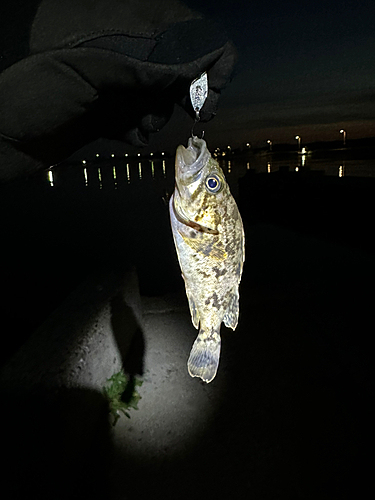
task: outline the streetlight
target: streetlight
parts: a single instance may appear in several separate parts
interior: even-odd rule
[[[301,138],[298,134],[297,136],[296,134],[295,139],[298,140],[298,150],[300,150],[301,140]]]
[[[340,134],[343,134],[343,144],[345,147],[346,143],[346,131],[343,129],[341,129],[340,132]]]
[[[267,140],[267,142],[269,145],[269,151],[272,151],[272,141],[271,140]]]

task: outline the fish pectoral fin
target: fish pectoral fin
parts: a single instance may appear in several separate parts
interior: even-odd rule
[[[202,232],[198,237],[191,238],[185,235],[179,230],[180,235],[182,236],[183,240],[188,246],[194,250],[194,251],[216,260],[222,261],[227,258],[227,254],[225,251],[223,243],[218,238],[212,239],[205,239]]]
[[[229,304],[224,316],[223,320],[226,327],[231,328],[235,330],[238,323],[239,311],[239,297],[238,286],[232,292]]]
[[[191,316],[192,322],[195,328],[198,329],[199,325],[199,314],[195,304],[195,302],[191,294],[187,289],[186,292],[188,300]]]
[[[216,259],[214,260],[224,261],[227,257],[228,256],[224,249],[224,247],[223,243],[219,240],[216,242],[211,246],[207,250],[210,257]]]

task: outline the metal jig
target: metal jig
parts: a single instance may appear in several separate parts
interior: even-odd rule
[[[200,117],[199,113],[203,106],[208,94],[208,79],[207,74],[208,73],[204,72],[190,84],[190,97],[191,103],[196,115],[195,120],[192,126],[191,135],[194,136],[194,128],[196,124],[200,121]],[[204,132],[203,130],[202,135],[203,139]]]

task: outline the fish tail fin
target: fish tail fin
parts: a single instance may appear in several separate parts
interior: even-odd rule
[[[217,372],[219,362],[221,341],[219,331],[214,331],[210,334],[202,330],[201,329],[192,347],[188,361],[188,368],[189,374],[193,377],[199,377],[207,383],[211,382],[214,378]]]

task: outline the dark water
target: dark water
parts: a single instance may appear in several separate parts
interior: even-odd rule
[[[324,151],[308,151],[304,154],[293,152],[258,153],[245,156],[235,155],[217,158],[223,169],[232,188],[237,179],[244,176],[249,168],[257,173],[273,173],[284,167],[288,166],[290,172],[312,171],[335,177],[368,177],[375,178],[375,152],[371,149],[361,149],[353,150],[340,149]],[[47,182],[51,187],[72,185],[71,183],[84,185],[86,189],[114,189],[123,188],[140,182],[144,183],[153,182],[155,186],[173,190],[174,166],[174,158],[161,159],[143,158],[126,158],[120,155],[113,155],[113,158],[100,159],[94,158],[88,159],[74,165],[63,165],[52,168],[47,172],[38,176],[40,184]]]
[[[375,177],[375,152],[371,148],[361,149],[345,149],[306,151],[305,155],[297,152],[281,152],[257,154],[248,158],[246,162],[246,168],[255,169],[256,172],[271,173],[279,170],[280,167],[289,166],[290,171],[299,172],[304,170],[319,171],[325,175],[337,177],[353,176],[358,177]]]
[[[293,152],[260,153],[217,158],[225,174],[233,195],[239,204],[243,217],[250,221],[280,224],[299,230],[373,250],[371,234],[368,228],[375,214],[372,204],[372,198],[375,187],[375,152],[371,148],[355,149],[318,150],[300,154]],[[86,223],[95,227],[98,235],[110,230],[109,239],[118,238],[124,228],[134,226],[131,230],[133,235],[138,234],[138,243],[151,241],[144,228],[151,224],[153,232],[156,227],[165,226],[168,217],[167,202],[174,188],[174,158],[130,158],[115,155],[106,159],[91,158],[75,164],[59,166],[34,176],[34,187],[50,199],[60,198],[59,207],[63,207],[68,201],[84,203],[87,211]],[[105,223],[105,227],[99,229],[98,223],[112,214],[113,219]],[[100,212],[95,218],[96,211]]]

